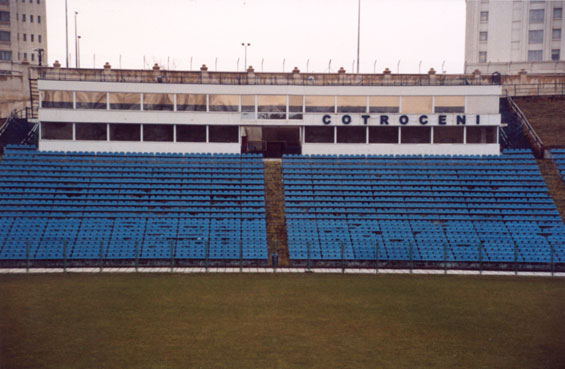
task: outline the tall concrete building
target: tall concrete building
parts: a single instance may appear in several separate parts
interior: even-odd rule
[[[532,73],[565,73],[565,39],[562,31],[565,25],[563,13],[565,1],[512,0],[466,0],[466,36],[465,59],[465,73],[471,73],[477,69],[484,73],[499,72],[505,74],[518,72],[522,69]]]
[[[3,69],[1,65],[16,63],[20,63],[26,60],[33,65],[39,65],[39,53],[42,49],[42,64],[46,66],[47,56],[47,36],[46,13],[46,0],[0,0],[0,68]]]

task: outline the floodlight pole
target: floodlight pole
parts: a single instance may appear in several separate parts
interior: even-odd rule
[[[77,38],[77,47],[78,45],[77,52],[77,68],[80,68],[80,43],[81,37],[80,34]]]
[[[358,31],[357,50],[357,73],[359,73],[360,63],[360,25],[361,5],[361,0],[359,0],[358,3]]]
[[[252,45],[250,43],[246,43],[244,42],[240,44],[243,46],[244,46],[244,71],[246,70],[248,66],[247,65],[247,47]]]
[[[76,11],[74,12],[75,28],[75,66],[77,69],[79,64],[78,59],[78,27],[77,20],[78,12]]]
[[[66,68],[69,68],[69,58],[68,39],[68,7],[67,0],[65,0],[65,23],[66,35],[65,33],[66,39],[65,37],[66,43]]]

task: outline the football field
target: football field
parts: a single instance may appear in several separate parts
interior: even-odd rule
[[[296,275],[200,274],[196,275],[142,274],[103,274],[97,275],[60,274],[56,275],[0,275],[0,368],[372,368],[565,368],[565,281],[561,279],[518,277],[390,275]]]

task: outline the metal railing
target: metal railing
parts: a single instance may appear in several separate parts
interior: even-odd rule
[[[565,272],[565,264],[561,259],[564,255],[558,255],[553,244],[548,242],[547,250],[538,245],[538,258],[530,260],[521,248],[515,244],[512,252],[507,252],[504,257],[494,255],[492,247],[487,248],[484,244],[470,245],[463,250],[454,251],[446,242],[440,250],[436,249],[433,257],[424,258],[425,251],[411,243],[405,253],[404,257],[395,259],[388,257],[379,242],[373,242],[373,259],[355,260],[347,256],[345,243],[341,243],[341,257],[330,260],[317,258],[308,242],[305,259],[291,261],[290,268],[303,268],[307,273],[316,269],[333,269],[342,273],[354,269],[373,270],[376,274],[385,269],[405,270],[408,274],[419,270],[432,270],[446,274],[450,271],[474,271],[480,274],[486,271],[510,272],[516,274],[520,272],[540,272],[552,274]],[[78,251],[70,245],[80,244],[74,240],[60,240],[52,241],[57,247],[39,246],[37,240],[25,241],[25,250],[20,250],[21,257],[17,259],[0,259],[0,268],[17,268],[29,271],[33,268],[61,268],[65,271],[69,268],[95,268],[102,272],[107,268],[126,267],[137,271],[141,268],[166,268],[173,272],[179,268],[200,268],[205,272],[209,272],[211,268],[230,268],[234,271],[250,267],[271,269],[275,271],[288,268],[278,266],[278,254],[274,253],[270,265],[268,260],[254,260],[244,258],[244,246],[240,241],[239,248],[239,257],[228,259],[220,259],[211,255],[210,242],[206,240],[204,254],[197,258],[177,257],[177,245],[175,240],[164,241],[160,248],[166,255],[159,258],[148,258],[143,240],[135,240],[128,257],[110,258],[111,248],[107,240],[98,242],[98,250],[92,250],[88,259],[80,259]],[[190,250],[182,249],[185,253]]]
[[[14,119],[16,115],[16,110],[13,110],[0,128],[0,137],[6,131]]]
[[[490,74],[477,79],[467,75],[405,74],[358,74],[336,73],[267,73],[227,72],[151,70],[115,70],[44,68],[38,68],[38,78],[45,80],[79,81],[123,82],[140,83],[172,83],[197,84],[248,85],[289,85],[312,86],[429,86],[500,85],[500,81],[492,79]]]
[[[522,96],[565,96],[565,82],[555,82],[553,83],[541,83],[519,84],[503,84],[503,94],[506,96],[515,96],[513,97]]]
[[[543,152],[543,143],[541,139],[537,134],[526,117],[518,106],[511,97],[512,96],[507,95],[506,98],[509,105],[520,121],[520,125],[524,127],[527,133],[531,139],[532,143],[535,147],[534,148],[537,153],[541,155]]]

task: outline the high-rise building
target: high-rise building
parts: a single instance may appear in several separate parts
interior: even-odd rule
[[[528,72],[541,73],[565,73],[565,38],[562,31],[565,25],[563,14],[564,1],[516,0],[512,1],[492,0],[466,0],[466,36],[465,59],[465,72],[470,73],[477,69],[484,73],[518,73],[522,68]]]
[[[46,0],[0,0],[0,62],[11,62],[20,63],[25,60],[29,61],[33,65],[38,65],[40,61],[40,51],[41,55],[42,64],[46,66],[47,56],[47,36],[46,13]]]

